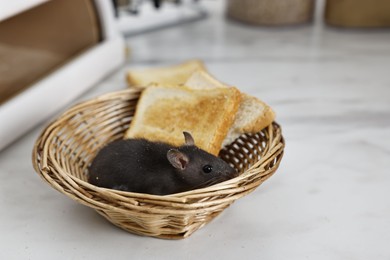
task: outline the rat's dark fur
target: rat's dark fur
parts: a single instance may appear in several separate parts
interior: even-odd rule
[[[97,186],[125,191],[162,195],[177,193],[208,186],[231,178],[237,176],[236,171],[221,159],[204,151],[194,145],[192,137],[188,134],[193,143],[189,142],[185,136],[187,144],[180,147],[173,147],[164,143],[152,142],[142,139],[132,139],[115,141],[107,145],[98,153],[89,169],[89,182]],[[208,166],[212,166],[212,171],[207,173]]]

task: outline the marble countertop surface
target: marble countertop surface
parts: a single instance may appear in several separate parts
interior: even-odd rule
[[[283,28],[252,27],[226,20],[218,3],[209,3],[213,10],[208,18],[204,20],[129,38],[127,42],[132,52],[130,61],[79,99],[85,100],[103,93],[126,88],[124,74],[127,69],[173,64],[192,58],[202,59],[215,77],[265,101],[273,107],[277,114],[277,122],[281,124],[286,142],[285,154],[277,173],[252,193],[236,202],[217,218],[185,240],[172,241],[136,236],[116,228],[92,210],[73,201],[51,188],[34,172],[31,162],[31,151],[35,140],[45,124],[39,126],[0,153],[0,259],[239,259],[243,257],[247,259],[390,259],[390,30],[361,31],[331,28],[323,25],[318,16],[313,24]]]

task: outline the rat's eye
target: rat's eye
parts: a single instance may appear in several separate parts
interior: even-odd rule
[[[210,165],[205,165],[203,168],[203,172],[208,173],[210,173],[212,170],[212,166]]]

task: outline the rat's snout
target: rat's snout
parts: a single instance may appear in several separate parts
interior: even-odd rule
[[[225,176],[227,179],[234,178],[240,175],[237,173],[239,172],[235,171],[237,170],[231,167],[225,174]]]

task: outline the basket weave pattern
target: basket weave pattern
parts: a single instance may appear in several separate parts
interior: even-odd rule
[[[134,88],[126,90],[110,93],[77,105],[67,111],[48,126],[37,140],[33,152],[33,165],[39,175],[54,188],[80,203],[91,207],[114,224],[126,230],[136,234],[171,239],[178,239],[187,237],[210,221],[236,200],[251,192],[274,173],[278,167],[283,155],[284,143],[280,127],[274,123],[259,133],[242,135],[232,144],[220,152],[220,157],[228,162],[240,172],[239,177],[208,187],[177,194],[161,196],[119,191],[97,187],[87,182],[88,167],[99,149],[109,142],[122,138],[130,123],[140,94],[140,90]]]

